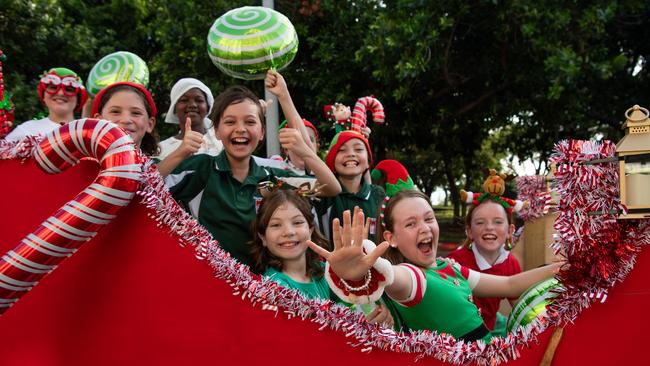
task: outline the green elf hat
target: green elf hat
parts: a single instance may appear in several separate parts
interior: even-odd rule
[[[379,162],[372,171],[371,174],[373,181],[384,178],[386,182],[385,185],[386,196],[391,197],[397,192],[405,190],[412,190],[416,188],[407,170],[398,160],[387,159]]]
[[[339,151],[340,147],[348,141],[352,139],[357,139],[361,140],[364,144],[366,148],[368,156],[368,165],[371,166],[372,164],[372,155],[368,140],[359,132],[351,130],[345,130],[336,134],[332,140],[330,144],[329,149],[325,161],[327,166],[334,172],[335,170],[334,164],[337,152]]]
[[[379,162],[371,172],[372,181],[385,180],[385,189],[386,195],[380,209],[380,215],[381,225],[385,227],[384,218],[384,214],[387,202],[393,195],[401,191],[410,190],[414,190],[415,186],[407,170],[398,160],[387,159]]]

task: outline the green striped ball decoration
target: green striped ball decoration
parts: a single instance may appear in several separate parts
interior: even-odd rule
[[[538,283],[524,292],[514,307],[508,319],[506,327],[507,332],[511,332],[520,327],[523,327],[529,324],[538,317],[546,313],[546,308],[558,294],[551,291],[561,286],[557,279],[551,278]]]
[[[138,56],[132,53],[124,51],[119,51],[110,54],[104,57],[92,67],[87,80],[87,91],[94,96],[105,87],[114,83],[127,81],[140,84],[147,88],[149,83],[149,71],[146,63]]]
[[[269,8],[247,6],[231,10],[217,19],[212,26],[208,34],[208,54],[215,65],[226,74],[234,77],[248,80],[264,78],[267,71],[272,68],[280,70],[290,64],[296,55],[298,47],[298,38],[295,30],[289,19],[280,13]]]

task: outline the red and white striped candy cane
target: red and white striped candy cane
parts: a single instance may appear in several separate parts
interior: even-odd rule
[[[364,96],[366,97],[359,98],[356,103],[351,118],[351,129],[361,132],[362,128],[366,127],[366,119],[367,121],[366,113],[369,108],[371,110],[373,122],[379,124],[384,123],[385,117],[384,108],[380,101],[372,96]]]
[[[111,221],[119,210],[129,204],[137,189],[142,171],[140,158],[132,139],[118,126],[106,120],[82,119],[72,122],[47,134],[34,153],[34,157],[41,169],[48,173],[55,174],[77,164],[82,156],[96,158],[100,166],[100,172],[94,182],[42,223],[36,230],[29,234],[13,249],[4,254],[0,260],[0,315],[15,303],[66,258],[70,256],[84,243],[92,239],[98,231]]]

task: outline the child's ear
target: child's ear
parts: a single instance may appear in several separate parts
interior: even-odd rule
[[[93,117],[93,118],[97,119],[101,119],[102,118],[100,113],[95,113]]]
[[[509,236],[512,236],[514,233],[516,229],[515,225],[514,224],[510,224],[509,227]]]
[[[265,237],[264,235],[258,233],[258,237],[261,239],[262,243],[262,244],[265,248],[267,246],[266,242]]]
[[[213,127],[215,135],[216,138],[217,136],[217,139],[221,141],[222,139],[220,135],[219,129],[218,126],[220,125],[215,124]]]
[[[466,226],[465,229],[465,233],[468,239],[473,240],[471,233],[471,228],[468,226]]]
[[[147,132],[151,133],[153,130],[155,126],[156,121],[155,117],[150,117],[148,121]]]
[[[391,247],[395,248],[396,246],[397,245],[392,242],[393,237],[393,233],[388,230],[384,230],[383,233],[383,239],[388,242]]]

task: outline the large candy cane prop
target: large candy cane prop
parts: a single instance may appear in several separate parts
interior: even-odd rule
[[[34,152],[34,157],[41,169],[48,173],[55,174],[77,164],[82,156],[96,158],[100,165],[100,172],[94,182],[42,223],[35,231],[27,235],[18,246],[4,254],[0,260],[0,315],[14,304],[46,275],[55,269],[58,264],[71,255],[84,243],[93,238],[97,232],[112,220],[120,209],[128,205],[138,187],[141,171],[140,159],[132,139],[121,129],[109,121],[82,118],[49,133]]]
[[[368,109],[372,111],[372,116],[373,122],[379,124],[384,123],[385,117],[383,105],[375,98],[371,96],[364,96],[366,97],[359,98],[355,104],[351,119],[351,129],[361,132],[361,131],[366,125],[367,118],[366,113]]]

